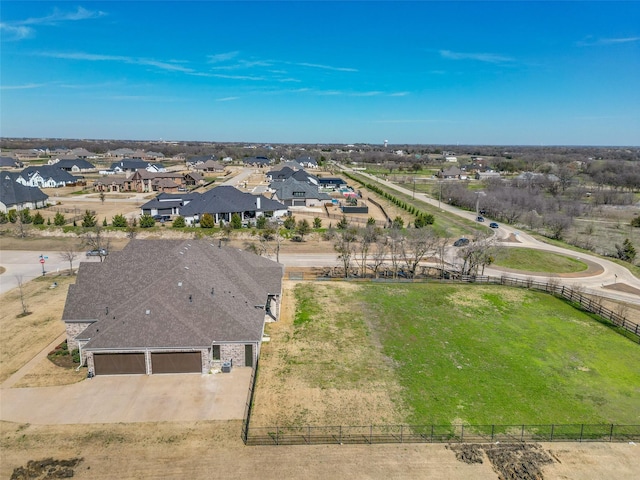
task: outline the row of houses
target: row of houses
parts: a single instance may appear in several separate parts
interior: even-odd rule
[[[97,180],[93,184],[93,190],[100,192],[153,192],[174,193],[186,190],[191,187],[196,187],[205,184],[205,179],[200,173],[196,172],[178,173],[180,172],[154,172],[144,169],[139,169],[128,175],[112,175],[106,176]]]
[[[22,210],[26,208],[32,209],[42,208],[47,206],[48,196],[37,187],[30,187],[16,181],[15,175],[10,172],[0,172],[0,212],[6,213],[13,209],[18,210]]]

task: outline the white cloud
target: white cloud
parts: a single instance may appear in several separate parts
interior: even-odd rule
[[[55,9],[52,14],[42,17],[34,17],[26,19],[0,23],[0,31],[3,35],[5,41],[16,41],[26,39],[35,36],[36,31],[33,26],[41,25],[54,26],[64,22],[85,20],[98,18],[106,15],[106,12],[88,10],[82,7],[78,7],[75,11],[70,11],[66,12]]]
[[[233,52],[229,52],[212,55],[208,55],[206,60],[210,63],[217,63],[227,61],[232,59],[238,56],[240,52],[238,51],[231,51]]]
[[[500,55],[489,53],[471,53],[455,52],[448,50],[440,50],[439,53],[444,58],[455,60],[470,60],[496,64],[501,63],[506,63],[515,61],[512,58]]]
[[[225,97],[217,99],[216,101],[220,102],[224,102],[237,100],[241,97],[233,96],[229,96],[231,97]]]
[[[46,86],[47,86],[47,84],[41,83],[28,83],[30,84],[16,85],[0,85],[0,90],[14,90],[29,89],[40,88]]]
[[[576,42],[577,46],[587,47],[594,46],[604,46],[631,43],[640,41],[640,37],[628,37],[610,38],[606,38],[596,39],[592,40],[590,36],[588,39],[581,41]]]
[[[353,68],[341,67],[337,67],[326,65],[310,63],[302,62],[304,63],[295,63],[295,65],[312,68],[315,68],[335,71],[350,72],[357,72],[358,70]]]
[[[24,39],[29,38],[33,36],[35,32],[32,28],[26,26],[18,25],[11,25],[0,21],[0,32],[2,33],[4,41],[15,41]]]
[[[151,66],[162,70],[183,72],[184,73],[192,73],[193,69],[184,66],[178,63],[160,61],[152,59],[140,58],[124,56],[109,55],[80,52],[61,53],[55,52],[44,52],[39,54],[42,56],[54,58],[87,61],[110,61],[138,65]]]

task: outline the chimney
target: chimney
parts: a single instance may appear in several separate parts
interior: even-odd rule
[[[261,209],[261,195],[258,195],[256,201],[256,209],[259,210]]]

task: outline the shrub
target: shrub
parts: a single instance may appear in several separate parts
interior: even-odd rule
[[[139,223],[141,228],[150,228],[154,226],[155,226],[155,220],[151,215],[147,214],[143,214],[140,218],[140,219]]]
[[[215,224],[214,222],[214,218],[211,214],[207,213],[204,213],[200,218],[200,224],[201,228],[213,228]],[[222,226],[222,221],[221,224]]]
[[[296,222],[295,217],[291,216],[288,216],[284,221],[283,226],[288,230],[293,230],[295,227],[296,226]]]
[[[121,214],[116,214],[112,219],[112,226],[115,227],[121,228],[123,227],[127,227],[128,225],[126,218]]]
[[[63,226],[64,224],[65,226],[66,220],[63,214],[59,212],[54,216],[54,225],[59,226]]]
[[[266,227],[267,223],[267,219],[264,215],[262,216],[257,217],[256,222],[256,227],[259,229],[263,229]]]
[[[187,225],[183,216],[178,216],[173,220],[172,227],[175,228],[183,228]]]
[[[30,213],[30,209],[29,208],[25,208],[19,212],[20,219],[23,224],[28,224],[32,223],[33,219],[33,218]]]
[[[88,210],[86,210],[82,221],[82,227],[88,228],[95,227],[96,225],[96,219],[94,215]],[[74,224],[75,226],[75,222],[74,220]]]
[[[33,217],[33,224],[36,225],[43,225],[45,221],[44,222],[44,218],[39,211]]]
[[[230,224],[233,229],[238,229],[242,228],[242,220],[241,216],[237,213],[233,213],[231,219]]]
[[[318,229],[322,227],[322,221],[319,217],[315,217],[313,221],[313,227],[314,229]]]

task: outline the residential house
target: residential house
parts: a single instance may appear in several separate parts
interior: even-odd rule
[[[28,167],[22,170],[19,174],[16,181],[28,187],[51,188],[57,188],[78,183],[79,179],[67,172],[52,165],[41,165]]]
[[[316,169],[318,168],[318,164],[315,158],[310,156],[303,156],[296,159],[296,162],[300,164],[305,168]]]
[[[127,176],[117,175],[110,175],[108,177],[96,180],[93,184],[93,189],[98,192],[122,192],[126,190],[125,184],[127,180]]]
[[[335,190],[337,189],[348,184],[341,178],[337,177],[318,177],[318,183],[320,187]]]
[[[174,216],[181,215],[181,208],[183,207],[193,200],[200,198],[201,194],[199,193],[183,193],[173,194],[161,193],[160,195],[141,206],[142,214],[170,216]]]
[[[475,179],[478,180],[484,180],[494,178],[501,178],[501,176],[499,172],[493,171],[477,171],[475,174]]]
[[[442,179],[466,179],[468,174],[457,167],[453,166],[445,169],[441,169],[439,173],[438,172],[438,177]]]
[[[225,168],[222,164],[211,159],[202,162],[193,164],[193,169],[200,171],[220,173],[224,172]]]
[[[139,240],[133,239],[121,252],[111,252],[104,262],[82,262],[74,285],[70,285],[62,318],[65,324],[69,349],[79,348],[82,361],[88,368],[89,375],[192,373],[205,374],[226,364],[234,368],[255,366],[260,350],[266,322],[278,320],[282,290],[283,265],[240,249],[212,244],[205,240]]]
[[[47,202],[48,196],[37,187],[29,187],[17,182],[18,174],[9,172],[2,172],[0,175],[0,211],[5,213],[13,209],[18,210],[22,210],[26,208],[33,209],[42,208],[47,206]]]
[[[23,164],[16,159],[16,158],[8,156],[0,156],[0,168],[22,168]]]
[[[222,221],[229,222],[234,213],[239,214],[243,222],[253,222],[258,216],[279,217],[287,215],[287,207],[281,203],[267,198],[261,195],[255,195],[241,191],[231,186],[219,186],[199,195],[180,209],[180,213],[188,224],[194,224],[199,222],[202,215],[208,213],[212,215],[215,223]]]
[[[256,156],[252,157],[244,157],[242,160],[245,165],[250,166],[259,167],[263,167],[267,166],[271,164],[271,162],[267,157],[259,156]]]
[[[95,171],[97,167],[88,161],[88,160],[77,157],[73,158],[62,157],[62,158],[55,160],[50,160],[48,164],[53,165],[57,168],[70,172],[76,173],[89,172]]]
[[[200,173],[196,172],[189,172],[184,175],[184,184],[188,187],[196,187],[202,185],[206,183],[205,179]]]
[[[145,169],[138,169],[126,179],[127,190],[139,192],[166,191],[178,191],[178,189],[186,187],[183,174],[176,172],[152,172]]]
[[[318,187],[307,182],[298,180],[292,177],[282,181],[274,182],[270,184],[270,189],[274,190],[272,198],[282,203],[288,207],[316,207],[324,205],[326,203],[331,203],[331,198],[328,194],[319,192]]]
[[[127,158],[116,162],[111,163],[110,169],[116,173],[132,173],[136,171],[141,169],[146,170],[150,172],[166,172],[166,168],[161,164],[148,162],[143,160]]]

